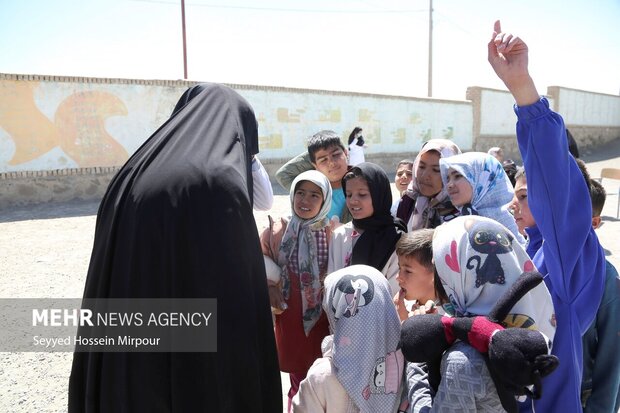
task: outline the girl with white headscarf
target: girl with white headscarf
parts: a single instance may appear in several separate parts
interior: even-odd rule
[[[313,361],[321,356],[320,343],[329,332],[327,318],[321,308],[323,285],[323,280],[327,273],[328,243],[330,236],[329,223],[327,215],[331,207],[332,191],[330,183],[326,176],[319,172],[314,170],[301,173],[291,184],[290,197],[292,215],[288,220],[283,218],[278,222],[273,222],[270,216],[270,227],[266,229],[261,236],[261,242],[266,265],[271,305],[275,316],[275,332],[280,370],[289,373],[291,384],[289,395],[289,404],[299,385]]]
[[[323,306],[334,334],[326,338],[323,344],[324,356],[313,364],[293,401],[294,413],[341,412],[394,413],[399,409],[404,373],[404,358],[399,347],[400,331],[400,322],[391,298],[389,286],[383,274],[374,268],[366,265],[353,265],[331,273],[325,280],[325,292]]]
[[[469,152],[440,160],[441,177],[444,185],[453,203],[459,210],[461,215],[480,215],[496,220],[510,230],[520,244],[525,245],[525,240],[518,230],[513,216],[508,210],[508,205],[512,200],[514,193],[512,185],[501,164],[496,158],[491,155],[479,152]],[[471,196],[467,202],[463,204],[461,200],[456,202],[458,179],[465,179],[471,188]]]

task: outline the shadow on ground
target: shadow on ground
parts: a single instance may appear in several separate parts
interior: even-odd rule
[[[99,205],[100,199],[87,201],[81,200],[76,200],[64,202],[52,202],[20,206],[13,206],[0,210],[0,223],[30,220],[47,219],[73,217],[96,215]]]

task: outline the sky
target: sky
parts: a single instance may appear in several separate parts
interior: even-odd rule
[[[429,0],[185,0],[187,44],[188,80],[426,97],[428,90]],[[468,86],[478,86],[505,89],[487,62],[487,45],[496,19],[500,19],[504,30],[520,36],[530,47],[530,72],[540,93],[545,94],[548,86],[560,86],[616,95],[620,94],[620,0],[433,0],[433,47],[432,94],[434,98],[464,100]],[[184,79],[180,0],[0,0],[0,73],[55,75],[138,79]]]

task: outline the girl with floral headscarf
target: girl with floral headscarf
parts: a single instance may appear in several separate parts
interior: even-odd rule
[[[326,413],[349,412],[396,413],[401,403],[404,372],[404,357],[399,347],[400,331],[400,322],[391,298],[389,286],[384,276],[376,269],[366,265],[353,265],[331,273],[325,280],[325,292],[323,306],[334,335],[326,337],[323,343],[324,356],[313,364],[293,401],[294,413]]]
[[[458,212],[451,203],[441,180],[439,165],[439,159],[456,155],[462,152],[454,142],[444,139],[432,139],[424,143],[414,162],[413,169],[414,177],[404,194],[398,207],[396,216],[406,222],[408,231],[425,228],[434,228],[458,215]]]
[[[262,233],[261,242],[266,265],[270,300],[275,319],[275,332],[280,370],[289,373],[291,384],[289,395],[289,411],[291,400],[313,361],[321,356],[320,343],[329,332],[327,319],[321,307],[324,278],[327,272],[328,244],[330,233],[327,216],[331,206],[331,186],[329,180],[322,173],[312,170],[298,175],[291,185],[290,197],[292,216],[274,224],[270,216],[270,226]]]
[[[461,215],[481,215],[498,221],[510,230],[520,244],[525,245],[525,240],[519,232],[513,217],[508,210],[508,205],[512,200],[514,193],[512,185],[500,162],[491,155],[479,152],[470,152],[439,160],[442,181],[452,202],[459,210]]]

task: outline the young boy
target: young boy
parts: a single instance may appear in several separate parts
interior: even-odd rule
[[[301,154],[292,159],[280,168],[276,173],[276,178],[281,185],[286,189],[290,187],[290,184],[298,174],[307,170],[315,169],[324,174],[329,179],[332,189],[332,208],[328,214],[328,218],[337,217],[342,224],[350,221],[351,217],[349,212],[345,205],[345,197],[342,188],[341,180],[348,170],[348,165],[347,152],[339,136],[334,131],[328,130],[322,130],[311,137],[308,142],[308,150],[307,154]]]
[[[403,235],[396,245],[396,253],[398,258],[399,268],[397,279],[400,289],[394,297],[394,302],[401,322],[405,320],[412,315],[435,312],[435,305],[439,302],[448,302],[447,297],[439,279],[435,275],[433,260],[432,240],[435,229],[421,229]],[[409,311],[406,301],[416,301]]]
[[[398,192],[399,196],[395,200],[391,208],[391,214],[395,216],[402,196],[404,192],[407,188],[411,182],[413,178],[413,161],[409,159],[405,159],[400,161],[397,165],[397,169],[394,180],[395,186]]]
[[[581,395],[584,412],[617,412],[620,407],[620,355],[618,351],[620,347],[620,278],[614,266],[606,259],[606,273],[604,294],[594,321],[583,337],[583,375],[581,387]],[[606,198],[606,191],[599,182],[592,180],[591,185],[592,219],[592,225],[595,230],[601,225],[601,214]]]
[[[488,43],[488,59],[495,72],[508,88],[516,102],[515,111],[517,115],[517,140],[527,174],[529,206],[544,241],[533,257],[534,264],[545,277],[545,282],[552,296],[557,326],[552,352],[561,361],[557,370],[542,381],[544,391],[541,398],[535,401],[535,410],[542,412],[582,412],[580,396],[583,358],[582,337],[594,319],[603,293],[605,270],[605,256],[591,224],[592,216],[588,187],[573,157],[569,156],[564,123],[562,117],[551,111],[547,100],[539,96],[534,83],[528,72],[528,47],[520,38],[501,31],[501,26],[498,20],[495,24],[492,40]],[[529,403],[520,407],[522,412],[532,407]]]

